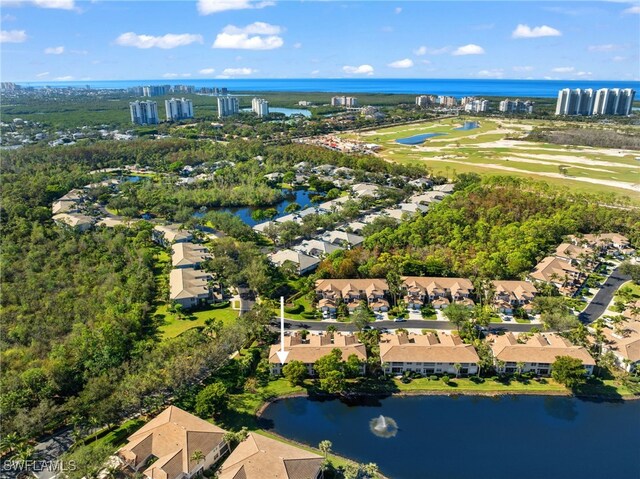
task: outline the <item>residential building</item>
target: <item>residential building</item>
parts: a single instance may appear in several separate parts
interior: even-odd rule
[[[321,479],[323,475],[323,469],[324,457],[281,441],[252,432],[250,432],[245,440],[240,443],[223,463],[218,473],[218,479]]]
[[[302,253],[319,258],[327,256],[335,251],[343,250],[343,248],[332,243],[327,242],[315,239],[304,241],[300,244],[292,248]]]
[[[192,100],[183,98],[180,99],[172,98],[169,100],[165,100],[166,117],[167,121],[174,121],[191,118],[194,116],[193,109]]]
[[[364,344],[360,343],[354,335],[344,335],[337,333],[323,333],[319,334],[308,334],[304,340],[300,334],[293,334],[284,338],[284,350],[289,353],[284,364],[281,364],[277,352],[281,350],[281,343],[271,345],[269,356],[270,370],[273,375],[281,375],[283,365],[295,361],[300,361],[304,363],[310,376],[315,376],[314,364],[317,360],[329,354],[335,349],[339,349],[342,354],[342,360],[347,360],[349,356],[354,355],[362,362],[361,369],[361,375],[365,373],[366,348]]]
[[[315,287],[316,295],[319,300],[318,306],[321,311],[335,312],[339,301],[342,300],[346,305],[349,311],[352,312],[360,306],[364,300],[373,311],[378,311],[385,312],[389,310],[389,302],[384,298],[388,295],[389,289],[386,279],[322,279],[316,281]]]
[[[628,238],[620,234],[614,233],[601,233],[597,234],[587,234],[579,236],[573,235],[568,238],[570,242],[576,245],[585,246],[591,248],[601,255],[611,254],[617,256],[633,254],[635,250],[632,247]]]
[[[526,113],[528,114],[533,113],[534,103],[530,101],[522,101],[518,99],[514,100],[507,99],[500,102],[499,107],[499,111],[506,113],[519,114]]]
[[[361,245],[364,241],[364,237],[355,234],[337,230],[325,232],[322,237],[323,241],[325,241],[335,245],[347,246],[353,248]],[[361,229],[365,225],[362,223],[353,222],[348,225],[354,230],[357,229]]]
[[[590,270],[597,266],[596,251],[592,248],[586,245],[578,245],[571,243],[561,243],[556,249],[554,256],[558,258],[566,261],[577,267],[581,265]]]
[[[529,275],[530,278],[534,280],[553,284],[557,287],[561,294],[572,296],[578,290],[582,283],[583,275],[579,269],[571,264],[569,261],[551,256],[549,256],[540,261]]]
[[[265,117],[269,115],[269,104],[267,100],[258,98],[253,98],[252,103],[252,110],[257,116],[261,117]]]
[[[192,234],[186,230],[182,229],[179,224],[172,223],[164,225],[155,225],[152,231],[152,240],[157,243],[167,247],[174,243],[178,243],[191,241],[193,238]]]
[[[331,106],[346,107],[358,107],[358,102],[357,98],[353,97],[343,96],[335,96],[331,98]]]
[[[170,85],[156,85],[154,86],[146,86],[142,87],[142,95],[146,97],[161,96],[167,95],[170,89]]]
[[[612,327],[607,327],[603,328],[602,332],[605,338],[602,348],[603,352],[612,352],[616,359],[617,366],[629,372],[635,371],[640,365],[640,315],[636,314],[634,316],[630,308],[625,311],[625,316],[632,318]],[[635,308],[640,307],[640,301],[637,301]]]
[[[604,88],[597,90],[594,103],[593,114],[600,115],[628,115],[631,113],[633,101],[635,96],[635,90],[629,88],[625,89],[614,88],[613,89]]]
[[[472,283],[469,279],[461,278],[427,277],[410,277],[403,277],[403,289],[405,293],[404,301],[408,309],[415,310],[419,310],[426,304],[430,304],[437,309],[442,309],[447,307],[452,302],[472,307],[474,303],[470,296],[474,288]]]
[[[375,198],[379,196],[379,186],[375,184],[365,183],[360,183],[352,185],[351,189],[354,195],[359,198],[365,196],[369,196]]]
[[[455,97],[451,96],[438,96],[437,99],[437,103],[442,106],[446,108],[452,108],[456,106],[457,106],[458,102]]]
[[[153,101],[137,101],[129,103],[130,109],[131,121],[133,124],[142,125],[158,124],[159,120],[157,106],[157,102]]]
[[[218,114],[218,118],[222,118],[238,114],[239,112],[239,101],[237,97],[229,96],[218,96],[217,99]]]
[[[117,455],[128,468],[148,479],[189,479],[201,474],[222,457],[229,449],[224,437],[226,431],[175,406],[170,406],[129,437],[126,445],[117,451]],[[204,460],[194,460],[194,454],[197,450],[204,456]]]
[[[95,219],[89,216],[83,214],[71,212],[72,213],[61,213],[57,214],[52,217],[53,221],[62,226],[67,226],[82,232],[91,229],[95,223]]]
[[[528,313],[532,313],[534,308],[532,303],[538,291],[533,284],[525,281],[508,281],[496,280],[492,282],[494,293],[492,300],[493,306],[500,312],[508,314],[512,314],[517,309],[521,309]]]
[[[531,372],[543,376],[551,375],[552,365],[559,356],[567,356],[578,359],[582,362],[588,375],[592,375],[595,361],[584,347],[572,345],[568,340],[554,333],[537,333],[530,336],[521,336],[517,338],[513,333],[509,332],[500,336],[490,336],[489,342],[492,352],[496,369],[500,373],[513,373],[518,372],[518,365],[522,366],[521,372]]]
[[[430,332],[424,335],[402,333],[398,334],[382,334],[379,342],[381,364],[386,374],[401,374],[406,371],[410,371],[425,375],[441,374],[460,375],[477,374],[479,358],[473,346],[464,343],[459,336],[440,332],[436,335]]]
[[[415,102],[416,106],[420,107],[421,108],[425,108],[430,106],[434,103],[436,99],[433,96],[429,95],[421,95],[416,97]]]
[[[559,91],[557,101],[555,115],[592,115],[594,107],[594,93],[592,89],[576,89],[572,90],[567,88]]]
[[[172,245],[172,264],[173,268],[199,268],[202,263],[212,258],[213,257],[204,246],[188,242],[179,242]]]
[[[53,214],[78,212],[81,205],[85,198],[85,194],[82,190],[78,189],[73,189],[65,195],[61,197],[52,204],[52,212]]]
[[[297,269],[298,274],[302,275],[310,272],[316,269],[320,262],[320,259],[308,255],[291,249],[285,249],[274,252],[268,255],[270,261],[276,266],[281,267],[288,263],[293,263]]]
[[[179,268],[171,270],[169,279],[170,281],[170,300],[181,305],[187,309],[206,303],[212,302],[214,299],[221,300],[223,296],[218,292],[215,296],[213,288],[209,283],[214,279],[211,274],[191,268]]]
[[[489,109],[489,101],[482,99],[474,99],[464,104],[464,110],[467,112],[479,113],[480,112],[487,112]]]

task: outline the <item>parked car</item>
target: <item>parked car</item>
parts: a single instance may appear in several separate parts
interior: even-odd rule
[[[396,319],[395,317],[394,322],[405,322],[406,320],[406,319],[399,317],[397,318]]]

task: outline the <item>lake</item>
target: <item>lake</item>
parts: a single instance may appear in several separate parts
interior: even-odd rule
[[[269,406],[262,417],[264,426],[285,437],[315,446],[325,438],[333,442],[333,452],[363,463],[375,462],[387,477],[395,479],[543,479],[638,478],[640,474],[640,401],[614,402],[596,402],[557,396],[513,396],[491,397],[463,396],[397,396],[381,399],[365,399],[362,404],[350,405],[335,399],[323,401],[300,398],[283,399]],[[373,435],[369,422],[381,414],[394,419],[399,429],[395,437],[385,438]]]
[[[420,134],[409,137],[398,139],[396,141],[397,143],[407,145],[413,145],[422,144],[426,139],[438,136],[446,135],[446,133],[427,133],[425,134]]]
[[[303,210],[311,205],[311,197],[321,193],[313,192],[303,189],[292,190],[284,189],[285,198],[279,203],[275,205],[263,208],[246,207],[232,208],[226,207],[210,208],[209,211],[229,212],[237,216],[247,224],[252,227],[267,220],[262,219],[258,221],[254,220],[251,215],[254,210],[260,209],[275,208],[278,212],[277,216],[273,218],[275,219],[289,214],[284,211],[289,204],[294,203],[298,203]],[[193,216],[200,217],[204,216],[205,212],[196,212]]]

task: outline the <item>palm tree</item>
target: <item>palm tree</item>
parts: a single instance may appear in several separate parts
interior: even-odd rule
[[[519,375],[522,374],[523,369],[524,371],[525,363],[523,362],[517,362],[516,365],[517,370]]]
[[[332,445],[331,441],[327,440],[324,440],[320,442],[318,447],[321,452],[323,453],[325,460],[327,459],[328,455],[331,451]]]
[[[455,363],[453,366],[456,371],[456,378],[458,378],[462,367],[463,366],[459,363]]]
[[[89,424],[90,424],[92,428],[92,432],[95,432],[100,426],[101,425],[99,420],[94,416],[91,416],[89,419]],[[97,433],[94,437],[94,441],[97,440]]]
[[[375,478],[377,477],[379,473],[379,469],[376,463],[369,463],[368,464],[362,465],[362,470],[366,475],[369,478]]]
[[[13,432],[4,435],[0,441],[0,448],[4,450],[4,449],[8,449],[11,454],[15,449],[19,447],[22,442],[20,438],[17,433]]]
[[[196,450],[191,454],[190,459],[192,461],[197,463],[195,464],[199,464],[199,463],[204,461],[205,457],[204,453],[200,450]]]
[[[17,446],[16,453],[13,458],[19,461],[28,461],[33,455],[35,451],[34,447],[25,442]]]

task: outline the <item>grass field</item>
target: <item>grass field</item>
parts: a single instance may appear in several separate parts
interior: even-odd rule
[[[428,122],[416,123],[353,134],[345,134],[345,136],[382,145],[380,154],[383,158],[400,163],[426,164],[432,173],[452,177],[457,173],[468,172],[502,174],[533,178],[580,191],[617,193],[640,201],[640,163],[636,158],[640,156],[640,151],[570,146],[531,142],[522,140],[526,133],[537,126],[550,126],[551,122],[539,120],[479,120],[480,127],[469,130],[457,130],[468,118],[461,117]],[[396,140],[424,133],[442,133],[418,145],[400,145]],[[566,124],[561,121],[558,126]]]
[[[232,309],[230,305],[223,308],[212,308],[193,312],[189,312],[181,319],[175,314],[168,311],[168,305],[164,304],[159,307],[156,311],[156,316],[162,316],[164,323],[159,327],[159,331],[163,339],[167,339],[175,337],[190,329],[198,327],[203,327],[208,319],[218,319],[227,324],[235,320],[238,316],[238,311]]]

